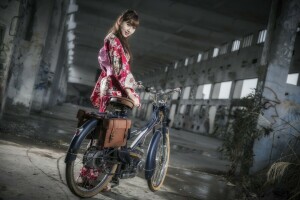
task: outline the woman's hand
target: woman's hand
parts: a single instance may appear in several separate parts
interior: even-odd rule
[[[131,90],[132,89],[126,88],[126,92],[128,96],[132,101],[133,99],[134,105],[134,106],[139,107],[140,106],[140,102],[139,98],[135,96]]]

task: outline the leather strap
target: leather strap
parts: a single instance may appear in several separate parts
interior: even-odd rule
[[[109,120],[112,121],[112,128],[109,139],[109,143],[113,140],[114,136],[114,121],[116,120],[112,119],[114,120]]]
[[[126,121],[126,127],[123,140],[124,142],[126,138],[127,138],[128,130],[128,120],[124,120]]]

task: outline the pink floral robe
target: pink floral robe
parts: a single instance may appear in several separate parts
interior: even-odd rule
[[[108,104],[109,98],[112,96],[118,96],[127,97],[124,89],[129,88],[135,96],[139,99],[139,97],[136,93],[134,89],[136,85],[136,82],[130,70],[129,59],[125,53],[121,43],[119,39],[115,35],[111,33],[104,40],[104,46],[100,50],[98,56],[98,60],[102,71],[97,81],[91,96],[90,98],[92,103],[95,107],[99,108],[99,112],[105,112]]]

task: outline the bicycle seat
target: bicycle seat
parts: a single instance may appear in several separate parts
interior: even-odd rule
[[[110,97],[110,99],[109,103],[114,106],[122,106],[120,107],[125,106],[127,108],[132,109],[134,107],[134,103],[131,99],[123,97],[115,96],[114,97]]]

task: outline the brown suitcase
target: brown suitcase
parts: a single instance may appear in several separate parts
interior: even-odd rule
[[[127,141],[128,130],[131,126],[131,120],[127,119],[104,119],[103,122],[102,132],[100,135],[100,145],[104,147],[118,147],[125,146]]]

